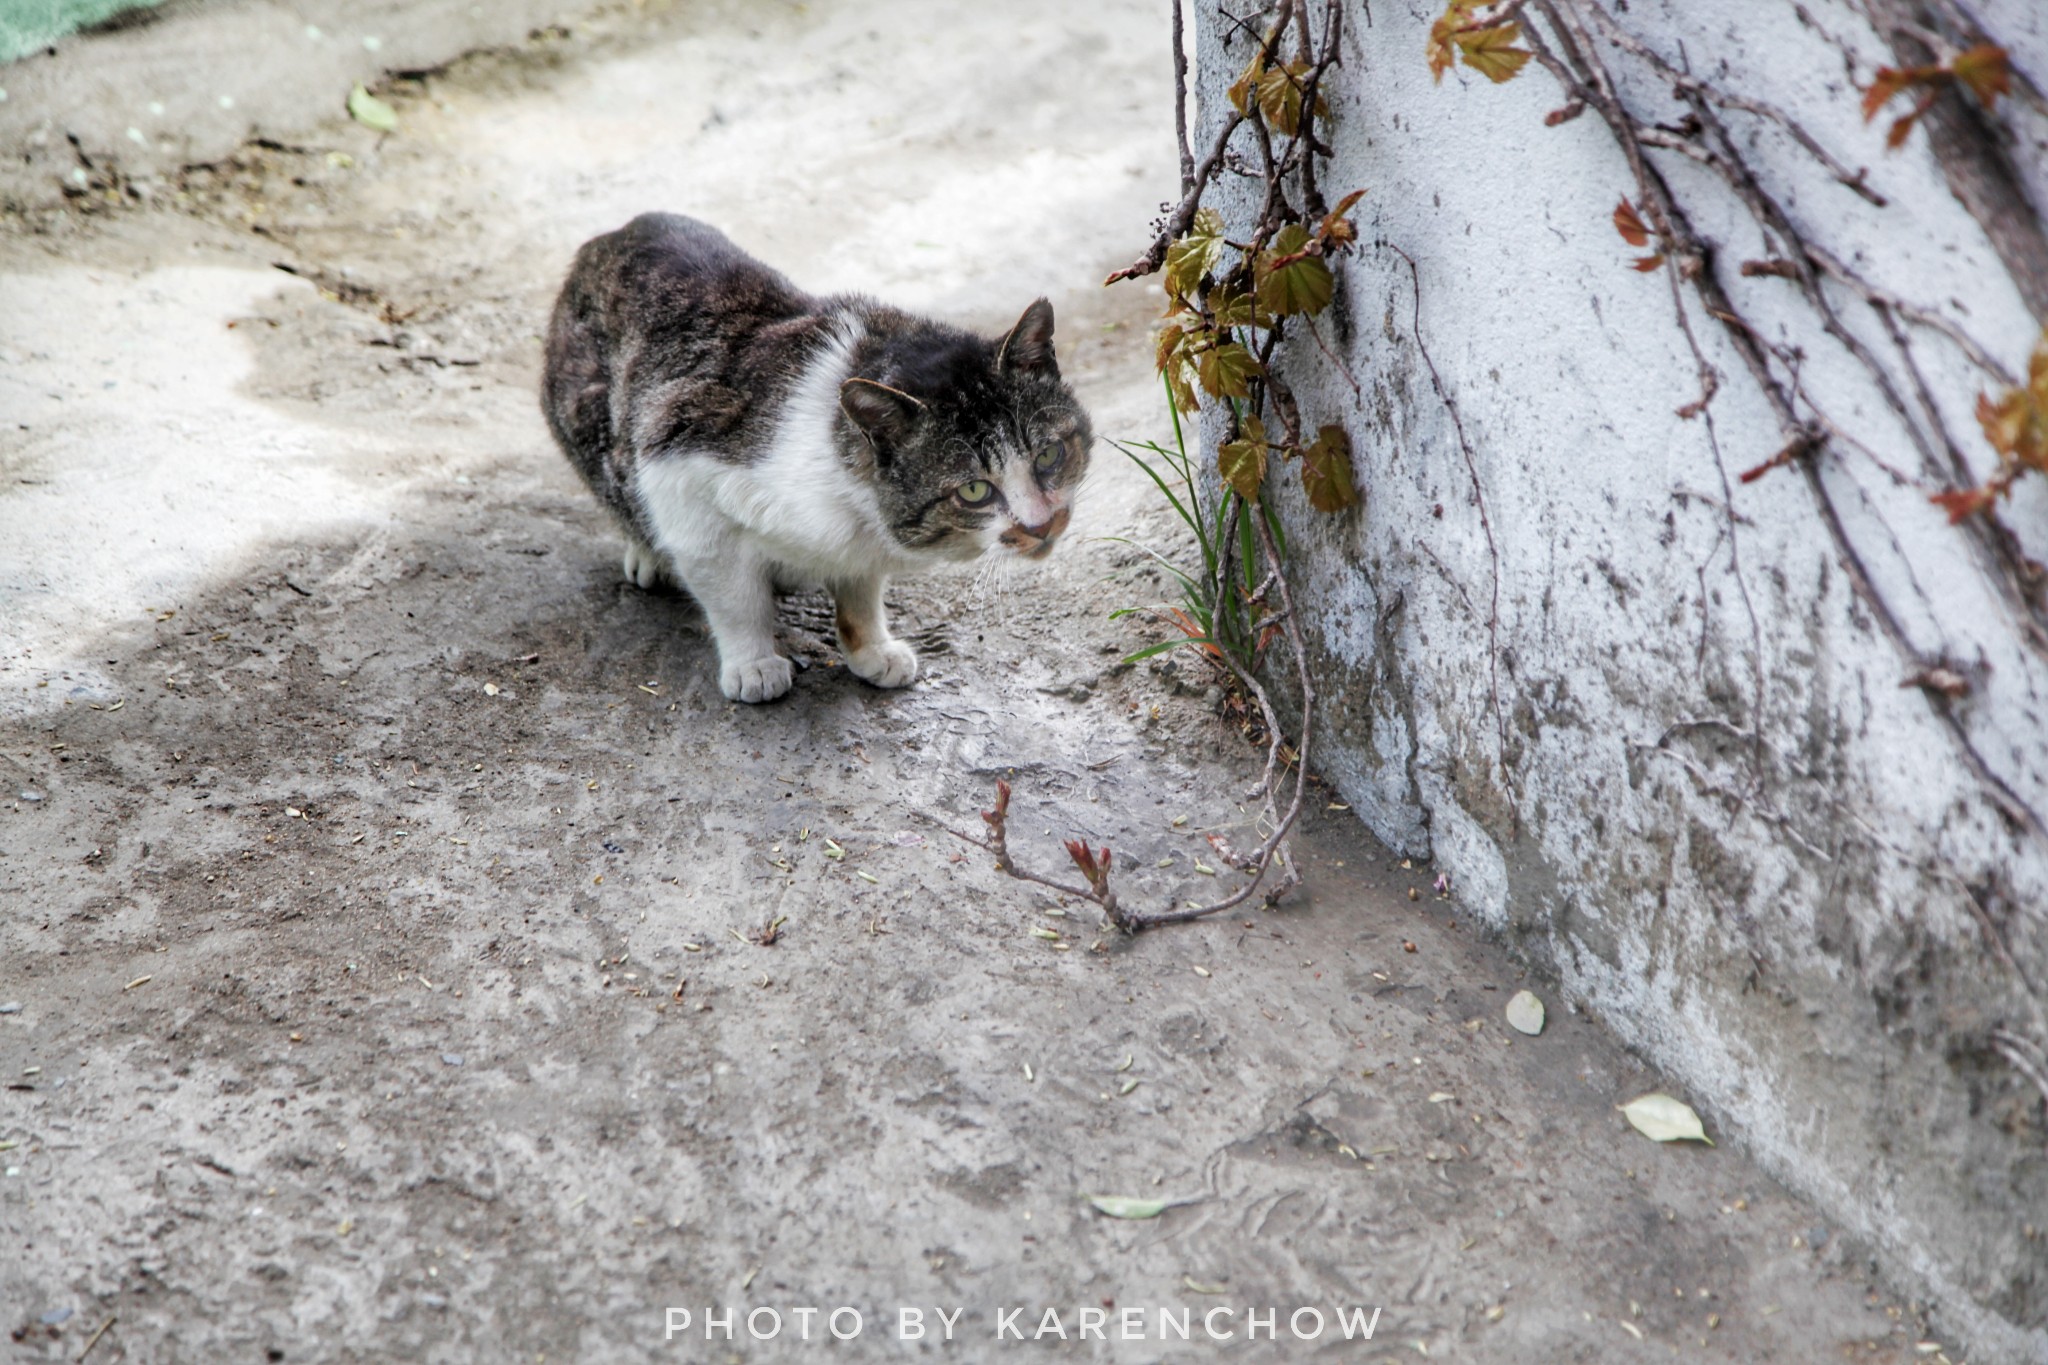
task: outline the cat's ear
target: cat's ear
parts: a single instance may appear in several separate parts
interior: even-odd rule
[[[879,456],[905,436],[927,405],[910,394],[877,382],[855,377],[845,381],[840,388],[840,405],[846,415],[867,437]]]
[[[996,365],[997,373],[1036,372],[1058,379],[1058,369],[1053,345],[1054,317],[1052,306],[1046,298],[1039,298],[1027,307],[1017,323],[999,344]]]

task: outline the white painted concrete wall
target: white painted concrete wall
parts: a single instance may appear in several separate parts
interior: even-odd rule
[[[1341,268],[1338,305],[1317,324],[1349,378],[1302,337],[1282,359],[1310,424],[1341,420],[1352,434],[1364,508],[1333,520],[1282,493],[1331,695],[1316,760],[1380,837],[1449,870],[1459,906],[1555,972],[1567,999],[1604,1017],[1667,1073],[1674,1088],[1882,1260],[1902,1290],[1926,1295],[1975,1360],[2048,1360],[2048,1245],[2025,1229],[2048,1225],[2041,1096],[1989,1049],[1994,1026],[2040,1035],[2040,998],[1987,945],[1989,921],[2035,985],[2048,984],[2048,845],[2001,815],[1853,589],[1796,472],[1734,482],[1784,441],[1739,359],[1687,290],[1684,304],[1723,382],[1708,423],[1674,415],[1700,391],[1665,274],[1634,274],[1609,213],[1634,187],[1621,152],[1596,114],[1547,129],[1562,94],[1538,67],[1499,87],[1461,70],[1432,85],[1423,48],[1437,5],[1411,1],[1348,10],[1328,195],[1363,186],[1360,250]],[[1631,3],[1622,22],[1674,60],[1784,107],[1891,201],[1875,209],[1830,180],[1782,134],[1738,114],[1732,125],[1803,231],[1885,287],[1949,316],[2016,370],[2039,333],[1981,232],[1951,196],[1921,134],[1896,154],[1862,120],[1843,50],[1862,54],[1861,78],[1886,58],[1867,24],[1845,3],[1762,1],[1738,7]],[[1969,543],[1927,502],[1922,463],[1902,426],[1785,280],[1739,278],[1738,261],[1767,254],[1751,219],[1719,184],[1669,153],[1656,159],[1721,255],[1724,285],[1771,342],[1802,348],[1808,393],[1868,454],[1837,443],[1820,465],[1856,551],[1918,648],[1967,667],[1976,689],[1956,710],[1984,763],[2036,812],[2048,812],[2048,652],[2030,647]],[[1985,472],[1993,461],[1970,413],[1985,379],[1947,340],[1917,329],[1912,342],[1950,429]],[[1198,5],[1201,143],[1251,48]],[[2048,82],[2048,16],[2025,0],[1977,7],[2022,70]],[[2048,480],[2032,478],[2003,512],[2035,559],[2048,559]],[[1410,272],[1395,247],[1416,261],[1421,336],[1465,422],[1471,470],[1418,347]],[[1840,294],[1842,316],[1881,356],[1895,356],[1870,309]],[[2017,157],[2043,190],[2041,120],[2025,113]],[[1683,112],[1653,84],[1629,82],[1628,97],[1666,119]],[[1241,224],[1253,181],[1226,179],[1223,206]],[[1497,641],[1486,624],[1498,575]]]

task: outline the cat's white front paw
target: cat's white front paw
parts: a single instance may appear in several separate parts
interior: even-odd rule
[[[722,664],[720,684],[724,695],[731,700],[752,703],[771,701],[784,695],[791,689],[793,678],[792,666],[788,658],[772,654],[758,658]]]
[[[623,574],[628,581],[643,589],[653,589],[666,577],[667,571],[660,555],[636,538],[629,537],[624,552],[622,566]]]
[[[900,640],[891,639],[879,645],[863,647],[848,654],[846,661],[850,670],[857,676],[878,687],[897,688],[908,686],[917,676],[918,661],[915,652]]]

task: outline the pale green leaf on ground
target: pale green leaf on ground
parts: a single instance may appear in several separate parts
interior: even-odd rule
[[[364,85],[357,83],[348,97],[347,108],[351,116],[364,125],[380,132],[391,132],[395,130],[398,122],[396,113],[392,106],[370,93]]]
[[[1119,1196],[1093,1196],[1088,1200],[1094,1208],[1108,1216],[1121,1219],[1142,1220],[1156,1217],[1169,1206],[1168,1201],[1142,1199]]]
[[[1714,1145],[1704,1132],[1701,1121],[1693,1109],[1681,1101],[1659,1092],[1651,1092],[1620,1107],[1630,1124],[1646,1136],[1660,1142],[1695,1140]]]
[[[1546,1021],[1546,1012],[1542,1001],[1530,991],[1522,990],[1511,998],[1505,1009],[1505,1016],[1509,1024],[1520,1033],[1532,1036],[1541,1035]]]

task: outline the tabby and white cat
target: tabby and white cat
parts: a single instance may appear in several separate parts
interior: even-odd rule
[[[774,647],[775,589],[821,584],[834,594],[839,643],[851,671],[879,687],[902,687],[916,677],[916,654],[890,633],[882,602],[886,578],[933,562],[970,560],[998,547],[1035,559],[1048,553],[1069,521],[1073,494],[1087,467],[1092,436],[1088,416],[1058,376],[1050,303],[1034,301],[1007,335],[995,342],[855,296],[811,297],[700,221],[650,213],[583,245],[554,309],[546,349],[542,404],[559,445],[627,532],[624,574],[644,588],[669,575],[700,603],[716,640],[723,694],[740,702],[766,702],[790,690],[792,666]]]

